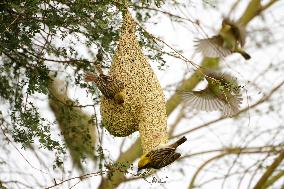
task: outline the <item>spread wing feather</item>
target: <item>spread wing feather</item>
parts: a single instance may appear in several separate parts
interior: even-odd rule
[[[223,38],[217,35],[210,38],[202,39],[198,39],[194,42],[196,43],[195,46],[197,52],[201,52],[205,57],[219,57],[223,58],[231,54],[231,51],[227,48],[225,48],[221,45],[223,45]]]
[[[187,104],[189,106],[195,109],[209,112],[210,111],[222,110],[224,106],[225,105],[223,101],[219,99],[215,96],[211,94],[205,89],[200,91],[185,92],[181,92],[181,95],[183,99]]]

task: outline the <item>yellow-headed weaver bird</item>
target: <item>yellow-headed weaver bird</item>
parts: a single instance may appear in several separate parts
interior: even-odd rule
[[[187,139],[186,137],[182,137],[182,138],[178,140],[174,143],[168,146],[164,147],[160,147],[156,148],[145,154],[141,157],[138,163],[138,171],[148,168],[159,169],[168,165],[172,163],[180,157],[182,155],[179,153],[175,152],[177,147],[185,142]]]
[[[85,76],[85,81],[89,81],[94,82],[105,97],[109,99],[113,99],[117,104],[123,104],[126,95],[124,89],[125,87],[123,82],[106,75],[102,74],[98,75],[91,73],[87,73]]]
[[[209,57],[219,57],[223,58],[235,52],[240,54],[247,60],[251,58],[251,56],[241,48],[245,45],[245,28],[241,25],[237,23],[233,22],[226,18],[222,21],[222,26],[218,34],[212,37],[203,39],[198,39],[195,46],[197,51],[202,53],[204,56]]]
[[[238,84],[236,79],[229,75],[224,73],[208,72],[205,78],[208,84],[205,89],[199,91],[179,92],[183,99],[190,108],[192,108],[209,112],[218,110],[222,112],[224,116],[231,116],[235,114],[239,111],[240,105],[242,103],[241,88]]]

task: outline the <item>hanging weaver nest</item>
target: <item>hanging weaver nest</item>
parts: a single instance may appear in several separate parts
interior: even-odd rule
[[[101,104],[101,111],[103,123],[105,127],[112,135],[122,137],[127,136],[136,131],[140,131],[140,133],[144,154],[158,145],[163,144],[167,142],[167,126],[165,101],[163,91],[157,78],[151,67],[144,56],[135,36],[135,28],[136,24],[128,11],[126,11],[118,45],[109,74],[112,77],[124,82],[126,95],[124,105],[118,105],[112,100],[102,97]]]

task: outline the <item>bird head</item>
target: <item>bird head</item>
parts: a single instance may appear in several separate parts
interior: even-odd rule
[[[148,157],[148,153],[146,154],[144,154],[140,159],[138,163],[138,171],[139,171],[148,167],[148,166],[151,161],[152,160]]]
[[[116,93],[114,97],[115,102],[118,104],[123,104],[124,102],[124,100],[126,95],[124,91],[123,91]]]
[[[231,29],[231,25],[227,24],[224,24],[222,27],[221,31],[223,32],[227,32]]]
[[[223,32],[227,32],[232,28],[232,24],[228,19],[224,19],[222,22],[221,34]]]

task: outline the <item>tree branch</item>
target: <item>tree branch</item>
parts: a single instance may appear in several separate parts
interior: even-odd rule
[[[280,165],[284,158],[284,150],[283,150],[270,166],[269,166],[261,177],[253,188],[254,189],[259,189],[263,188],[263,187],[269,178],[273,173],[278,166]]]
[[[273,176],[268,180],[263,188],[265,189],[268,188],[281,178],[284,176],[284,170],[281,170],[280,172]]]

